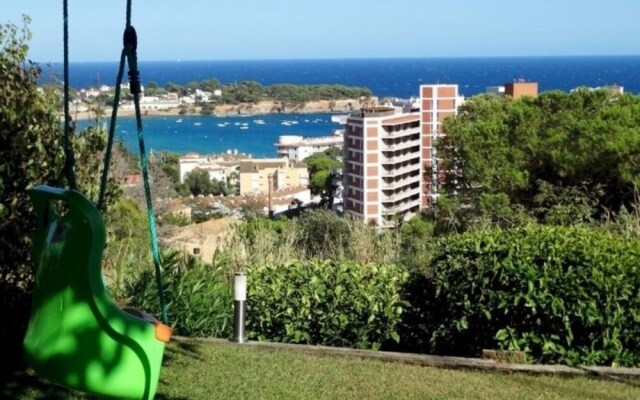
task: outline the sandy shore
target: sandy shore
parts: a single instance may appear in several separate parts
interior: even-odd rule
[[[279,102],[269,101],[260,102],[256,104],[250,103],[244,103],[236,105],[217,105],[213,111],[212,115],[222,117],[245,115],[273,114],[278,113],[286,114],[291,113],[344,113],[363,106],[363,101],[356,99],[350,99],[346,100],[337,100],[333,102],[326,100],[310,102],[300,105],[285,106],[284,110]],[[163,110],[151,109],[142,109],[143,115],[156,116],[201,115],[200,107],[190,106],[186,114],[180,114],[180,108],[175,108]],[[71,112],[73,119],[78,120],[92,119],[96,117],[93,112]],[[121,108],[117,111],[119,116],[134,116],[134,110]],[[109,118],[112,111],[110,108],[105,108],[105,117]],[[377,101],[377,98],[372,98],[373,103]]]

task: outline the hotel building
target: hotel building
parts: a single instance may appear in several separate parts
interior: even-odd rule
[[[446,117],[455,115],[464,98],[459,95],[457,85],[421,85],[419,108],[407,108],[387,106],[380,106],[361,109],[348,117],[345,128],[343,184],[344,211],[373,225],[386,228],[393,227],[401,220],[407,220],[424,208],[431,206],[437,198],[438,189],[437,180],[442,173],[438,171],[438,160],[434,143],[442,132],[442,123]]]
[[[408,219],[419,211],[421,202],[421,163],[420,114],[416,112],[405,112],[399,107],[378,107],[362,108],[348,117],[345,130],[343,183],[344,211],[361,219],[370,224],[382,227],[394,227],[398,218]]]
[[[422,208],[430,207],[438,198],[438,183],[444,175],[439,169],[439,161],[435,144],[442,133],[442,123],[448,117],[456,115],[458,107],[464,102],[464,97],[458,94],[458,85],[436,84],[438,85],[420,85],[420,108],[422,172]]]

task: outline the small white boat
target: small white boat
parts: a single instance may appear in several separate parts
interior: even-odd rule
[[[184,120],[181,119],[178,119],[177,118],[176,123],[180,123]]]
[[[249,127],[247,126],[241,126],[240,129],[243,130],[249,129]]]
[[[194,126],[199,126],[203,124],[200,122],[196,122],[195,121]]]
[[[217,124],[218,127],[226,127],[226,124],[222,123]]]

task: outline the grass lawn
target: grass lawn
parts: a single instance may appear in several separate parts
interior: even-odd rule
[[[640,385],[583,378],[514,375],[441,369],[395,363],[320,355],[309,355],[287,350],[265,350],[222,343],[176,342],[168,347],[157,400],[204,399],[439,399],[640,399]],[[81,399],[86,398],[41,382],[29,374],[13,374],[0,390],[0,398],[23,399]]]

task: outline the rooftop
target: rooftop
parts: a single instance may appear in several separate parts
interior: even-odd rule
[[[382,123],[382,125],[394,125],[420,121],[420,117],[418,113],[414,113],[410,114],[407,114],[393,118],[385,119]]]

